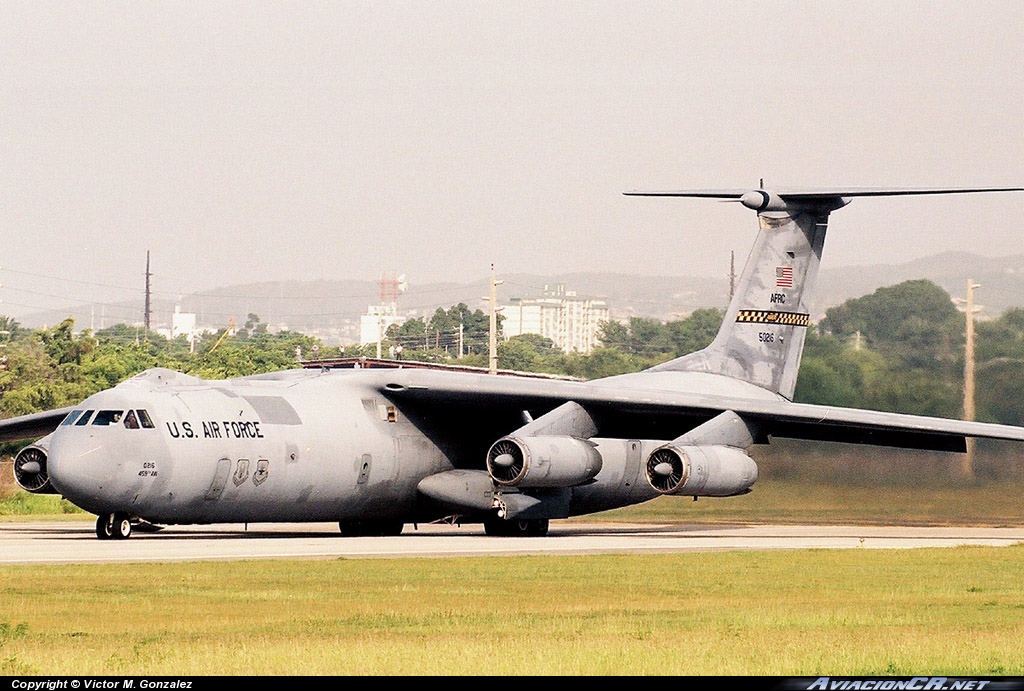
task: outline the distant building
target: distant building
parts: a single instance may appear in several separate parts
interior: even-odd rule
[[[372,305],[368,307],[367,313],[360,318],[360,344],[376,344],[383,339],[389,327],[394,324],[402,325],[407,319],[397,314],[397,305],[393,303],[378,305]]]
[[[176,338],[181,335],[186,335],[188,341],[191,342],[196,334],[196,313],[184,313],[180,311],[180,306],[176,306],[174,314],[172,316],[171,339]]]
[[[397,308],[397,298],[407,290],[407,282],[404,274],[398,276],[392,275],[381,276],[380,287],[381,295],[380,304],[369,306],[366,314],[360,317],[360,344],[380,344],[384,337],[389,327],[395,324],[402,325],[407,319],[398,315]]]
[[[195,313],[187,313],[181,312],[180,306],[176,306],[172,316],[171,327],[169,330],[165,328],[155,329],[156,333],[173,340],[179,336],[184,335],[192,350],[200,335],[197,325]]]
[[[604,301],[578,297],[575,291],[566,291],[564,285],[559,284],[551,288],[545,286],[544,297],[513,299],[512,304],[501,307],[503,316],[502,331],[505,339],[524,334],[538,334],[549,339],[564,352],[590,353],[599,343],[599,328],[601,323],[609,319],[609,310]]]

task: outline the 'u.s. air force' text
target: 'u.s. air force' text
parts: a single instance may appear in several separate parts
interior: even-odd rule
[[[951,679],[944,677],[916,677],[904,680],[884,679],[835,679],[828,677],[820,677],[807,687],[808,691],[816,690],[829,691],[945,691],[977,691],[984,688],[989,684],[990,680]]]
[[[264,438],[259,421],[245,420],[226,420],[222,421],[201,421],[201,434],[198,427],[187,421],[179,422],[167,422],[166,426],[171,437],[176,438],[194,439],[198,438],[217,439],[259,439]]]

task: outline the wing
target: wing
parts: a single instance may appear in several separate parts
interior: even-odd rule
[[[72,409],[71,407],[57,409],[0,420],[0,442],[6,442],[38,438],[49,434],[56,428]]]
[[[755,432],[755,443],[767,443],[773,437],[959,452],[966,451],[966,437],[1024,441],[1024,428],[966,421],[789,402],[780,397],[762,399],[694,392],[668,391],[616,384],[614,379],[585,382],[550,381],[490,375],[440,373],[426,370],[393,370],[382,380],[380,391],[395,402],[412,421],[463,467],[478,466],[494,440],[571,400],[583,407],[597,424],[595,437],[673,440],[727,410],[738,414]]]

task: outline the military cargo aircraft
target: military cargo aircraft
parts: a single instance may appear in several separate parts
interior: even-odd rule
[[[857,197],[1011,191],[1024,188],[949,189],[717,190],[625,193],[633,195],[709,198],[735,201],[758,213],[759,233],[717,337],[708,347],[641,372],[585,382],[501,374],[402,367],[348,369],[306,368],[212,382],[166,369],[151,369],[69,408],[0,421],[0,440],[39,439],[19,452],[13,465],[18,484],[30,492],[57,493],[97,517],[95,534],[102,539],[127,539],[135,528],[181,524],[336,521],[343,535],[395,535],[407,524],[443,520],[483,523],[488,535],[539,536],[547,534],[549,521],[640,503],[662,495],[725,497],[749,492],[759,473],[747,450],[777,437],[964,452],[968,437],[1024,441],[1024,428],[792,402],[809,316],[808,308],[831,213]]]

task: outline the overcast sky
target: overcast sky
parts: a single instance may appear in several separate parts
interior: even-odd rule
[[[18,315],[107,285],[141,290],[146,250],[151,250],[155,289],[165,295],[262,280],[377,279],[385,272],[405,273],[410,283],[476,280],[490,273],[587,271],[724,276],[731,252],[744,259],[755,235],[756,217],[735,203],[622,197],[623,190],[765,186],[1024,186],[1024,5],[1018,0],[979,2],[568,1],[252,2],[64,2],[0,0],[0,313]],[[916,199],[860,199],[832,216],[825,266],[902,262],[951,249],[993,256],[1024,254],[1024,193]]]

